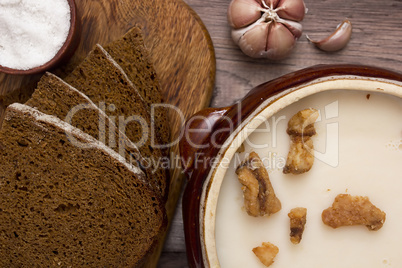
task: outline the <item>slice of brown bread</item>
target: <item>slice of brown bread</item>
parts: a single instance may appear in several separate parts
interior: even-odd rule
[[[145,101],[147,107],[151,112],[153,107],[154,115],[153,117],[156,133],[160,140],[161,145],[168,145],[170,141],[170,132],[166,108],[159,105],[163,103],[163,99],[161,94],[159,81],[152,62],[147,48],[145,47],[143,37],[141,31],[138,27],[133,27],[121,38],[104,46],[105,50],[111,55],[122,68],[130,79],[134,84]],[[167,148],[162,148],[166,150],[167,152]]]
[[[100,45],[96,45],[83,62],[69,75],[64,80],[72,86],[86,95],[98,106],[103,105],[106,107],[106,112],[110,118],[114,118],[121,132],[125,133],[130,140],[135,143],[140,151],[142,156],[148,164],[145,168],[149,169],[153,174],[152,179],[156,181],[160,186],[162,197],[167,198],[168,188],[168,178],[167,171],[162,167],[167,161],[163,156],[160,149],[153,147],[149,135],[150,131],[149,128],[151,123],[149,114],[142,98],[138,93],[134,86],[120,67]]]
[[[166,229],[166,216],[164,207],[156,194],[142,177],[138,169],[126,163],[122,157],[100,142],[56,117],[44,114],[28,106],[20,104],[13,104],[7,108],[6,115],[0,135],[0,257],[0,267],[138,267],[147,258]],[[91,144],[91,148],[84,149],[79,147],[78,143]]]
[[[126,159],[128,163],[136,165],[144,171],[152,187],[157,193],[161,193],[160,185],[153,177],[154,175],[151,168],[143,168],[149,164],[142,157],[137,147],[128,139],[124,133],[120,132],[116,126],[104,112],[105,109],[100,109],[84,94],[71,86],[58,77],[50,73],[45,73],[40,80],[35,91],[32,96],[25,104],[35,108],[44,113],[55,116],[63,120],[109,146]]]

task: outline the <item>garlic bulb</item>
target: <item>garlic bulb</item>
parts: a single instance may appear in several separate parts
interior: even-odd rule
[[[256,58],[281,59],[287,56],[293,48],[297,39],[302,35],[302,27],[299,22],[303,20],[306,10],[303,0],[232,0],[229,6],[228,13],[228,20],[233,29],[232,32],[232,37],[234,41],[246,55]]]

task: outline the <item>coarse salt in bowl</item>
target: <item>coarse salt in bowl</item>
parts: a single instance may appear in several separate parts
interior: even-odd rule
[[[69,58],[74,52],[78,44],[79,38],[79,23],[77,18],[75,0],[45,0],[41,1],[31,0],[5,0],[0,2],[0,36],[3,36],[0,40],[0,72],[11,74],[31,74],[40,73],[53,68]]]

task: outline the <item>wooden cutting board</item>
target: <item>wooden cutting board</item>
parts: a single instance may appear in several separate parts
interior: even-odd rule
[[[84,58],[96,43],[105,44],[120,37],[130,28],[135,25],[142,27],[146,46],[149,48],[156,71],[159,77],[165,102],[178,108],[178,110],[170,109],[169,116],[173,140],[178,140],[184,120],[210,103],[215,77],[215,56],[211,40],[205,27],[197,15],[181,0],[76,0],[78,15],[81,19],[81,40],[76,52],[69,62],[54,72],[61,75],[70,71]],[[0,115],[2,120],[5,105],[16,101],[23,102],[29,97],[41,75],[25,76],[15,76],[0,74]],[[169,219],[171,219],[179,196],[183,179],[178,165],[180,161],[173,161],[172,180],[169,198],[167,206]],[[149,267],[155,267],[160,252],[160,248],[155,254]],[[178,160],[178,145],[176,144],[172,149],[173,156]]]

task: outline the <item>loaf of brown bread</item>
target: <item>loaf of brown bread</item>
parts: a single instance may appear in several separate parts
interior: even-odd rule
[[[133,83],[144,100],[148,110],[153,111],[153,115],[152,119],[155,126],[156,133],[160,141],[160,145],[168,145],[170,141],[170,133],[167,115],[167,109],[159,104],[163,103],[159,81],[150,57],[149,52],[145,46],[141,31],[138,27],[133,27],[121,38],[104,46],[105,49],[122,68]],[[163,148],[166,153],[168,148]]]
[[[97,45],[89,54],[83,62],[69,75],[64,80],[72,86],[86,95],[98,106],[102,105],[106,108],[106,112],[110,118],[114,118],[121,132],[125,133],[128,138],[136,144],[147,164],[144,168],[149,169],[153,176],[150,180],[154,180],[160,187],[161,196],[166,199],[168,191],[168,181],[167,170],[163,168],[168,160],[164,158],[160,149],[152,146],[150,132],[151,121],[150,116],[142,98],[139,94],[135,87],[122,69],[100,45]]]
[[[139,267],[147,257],[166,228],[166,216],[164,208],[156,193],[151,189],[139,170],[125,162],[121,156],[100,142],[76,128],[55,117],[44,114],[28,106],[20,104],[14,104],[8,107],[0,136],[0,257],[0,267]],[[91,144],[89,149],[80,148],[79,144]]]
[[[160,186],[155,179],[152,179],[154,175],[151,168],[144,168],[148,163],[142,157],[136,146],[128,139],[124,133],[120,132],[116,126],[105,113],[104,109],[99,109],[86,95],[69,85],[58,77],[50,73],[45,73],[41,78],[35,91],[32,96],[25,104],[35,108],[44,113],[55,116],[78,128],[89,135],[107,145],[126,159],[128,163],[136,165],[144,171],[151,185],[156,192],[161,193]]]
[[[105,113],[105,111],[96,106],[87,96],[74,88],[55,75],[46,72],[41,78],[34,92],[29,100],[25,104],[35,108],[44,113],[55,116],[78,128],[84,132],[90,135],[97,140],[101,141],[124,157],[126,157],[126,151],[121,151],[121,149],[128,150],[131,146],[135,150],[137,149],[133,143],[131,143],[125,135],[120,133],[115,125]],[[125,142],[119,145],[119,137]]]

